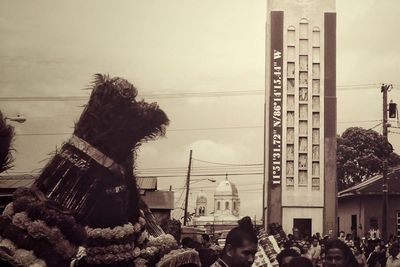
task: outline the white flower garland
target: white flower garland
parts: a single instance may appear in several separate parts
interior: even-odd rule
[[[3,247],[8,249],[11,253],[12,258],[14,262],[23,266],[36,267],[45,267],[47,266],[44,260],[43,260],[39,258],[34,255],[33,251],[29,251],[24,249],[18,249],[14,243],[11,240],[7,239],[1,239],[0,237],[0,247]]]
[[[29,218],[26,212],[20,212],[15,214],[12,218],[12,224],[22,229],[27,231],[29,235],[35,239],[39,239],[44,238],[48,240],[53,246],[54,251],[64,259],[68,259],[74,256],[77,251],[77,247],[70,243],[64,236],[58,228],[54,227],[49,227],[45,222],[41,220],[37,220],[33,221]]]
[[[149,235],[147,231],[148,230],[144,230],[140,236],[137,241],[138,243],[138,245],[142,245],[147,239],[148,241]]]
[[[141,228],[141,227],[140,223],[135,223],[135,225],[132,225],[132,223],[128,223],[122,226],[117,226],[113,228],[107,227],[109,228],[92,228],[88,226],[85,227],[88,237],[89,238],[101,238],[109,240],[114,239],[120,239],[132,234],[136,232],[136,233],[140,232]]]
[[[3,212],[3,215],[9,218],[11,218],[14,214],[15,213],[14,210],[13,204],[12,202],[7,205],[6,206]]]

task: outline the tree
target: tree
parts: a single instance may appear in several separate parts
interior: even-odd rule
[[[400,164],[400,156],[393,152],[393,147],[384,136],[373,130],[368,130],[358,127],[350,127],[342,135],[337,137],[337,172],[338,186],[339,190],[345,189],[355,184],[363,181],[377,174],[382,172],[383,161],[387,160],[389,167]]]

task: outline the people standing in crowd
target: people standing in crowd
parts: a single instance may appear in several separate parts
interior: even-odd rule
[[[349,247],[343,242],[340,240],[329,240],[326,245],[326,249],[325,264],[326,267],[358,267],[358,263]]]
[[[308,242],[304,242],[301,248],[301,256],[307,258],[311,260],[310,249],[309,243]]]
[[[249,267],[253,264],[257,250],[258,239],[252,223],[250,217],[245,217],[239,221],[239,226],[234,228],[229,232],[227,236],[225,246],[222,255],[211,267]]]
[[[344,242],[345,242],[345,232],[344,231],[340,231],[339,234],[338,239]]]
[[[389,249],[388,248],[389,254],[388,252],[389,256],[387,259],[386,263],[386,267],[400,267],[400,254],[399,243],[393,243]]]
[[[288,267],[289,262],[294,258],[299,257],[300,255],[296,250],[289,248],[284,248],[277,256],[277,260],[279,264],[279,267]]]
[[[289,262],[288,267],[313,267],[313,265],[311,261],[307,258],[303,257],[295,257]]]
[[[319,241],[317,236],[313,236],[312,241],[311,248],[310,246],[309,252],[310,258],[314,267],[316,267],[319,260],[320,259],[321,247],[319,244]]]
[[[365,255],[364,255],[360,246],[356,246],[355,248],[354,246],[353,252],[356,259],[359,267],[367,267],[367,261]]]

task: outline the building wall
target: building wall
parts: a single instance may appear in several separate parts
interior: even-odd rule
[[[357,224],[362,224],[362,229],[357,228],[357,234],[360,236],[364,236],[365,234],[371,227],[370,223],[372,218],[375,218],[381,230],[382,216],[382,197],[379,195],[370,195],[368,196],[356,196],[339,199],[338,211],[338,215],[340,223],[340,229],[347,233],[351,233],[351,215],[357,215]],[[400,212],[400,196],[393,195],[389,197],[388,210],[387,229],[389,234],[397,234],[398,221],[397,220],[397,212]]]
[[[300,215],[306,218],[312,218],[312,229],[327,233],[333,230],[336,216],[335,211],[335,203],[336,195],[335,191],[326,196],[325,187],[325,177],[329,177],[327,185],[332,186],[335,174],[331,156],[336,153],[335,139],[336,131],[336,107],[325,99],[325,84],[328,73],[329,92],[328,97],[335,100],[335,61],[335,45],[328,45],[329,51],[325,51],[325,40],[335,40],[335,38],[324,38],[326,34],[334,35],[336,28],[331,26],[325,34],[326,12],[333,12],[335,8],[335,0],[310,1],[302,0],[269,0],[267,13],[266,78],[266,131],[265,138],[266,152],[265,156],[266,164],[265,179],[266,193],[264,197],[265,216],[268,223],[276,222],[281,223],[291,232],[294,216]],[[324,226],[324,210],[325,205],[329,205],[329,223],[329,227]],[[325,66],[325,57],[329,58],[329,67],[328,72]],[[329,113],[325,113],[325,103],[329,104]],[[331,121],[330,125],[335,127],[325,127],[325,121]],[[328,166],[324,165],[326,155],[330,161]],[[336,21],[329,19],[329,24],[336,26]],[[277,59],[281,51],[282,62]],[[282,63],[281,73],[279,68]],[[324,132],[328,129],[328,135]]]
[[[312,219],[312,222],[311,233],[314,234],[318,232],[321,233],[323,232],[323,226],[322,222],[323,218],[323,208],[297,208],[293,207],[289,208],[290,207],[286,208],[283,208],[283,230],[287,233],[292,233],[293,227],[293,221],[295,218],[298,219]]]

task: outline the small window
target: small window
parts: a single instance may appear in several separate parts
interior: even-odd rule
[[[225,209],[228,210],[229,210],[229,202],[225,202]]]
[[[221,209],[219,200],[217,203],[217,210],[220,210]]]

